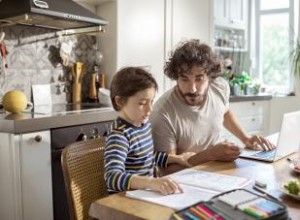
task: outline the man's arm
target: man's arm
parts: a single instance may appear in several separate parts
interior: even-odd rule
[[[203,163],[216,160],[223,161],[232,161],[236,159],[240,154],[240,150],[239,149],[235,144],[227,142],[222,142],[215,145],[211,146],[206,149],[201,151],[190,157],[188,161],[191,166],[195,166]],[[184,169],[185,167],[181,165],[177,164],[170,164],[167,168],[161,169],[160,170],[160,174],[165,175]],[[168,153],[172,154],[176,154],[175,150]]]
[[[234,135],[238,138],[244,143],[250,138],[243,129],[239,122],[230,109],[228,109],[228,110],[224,115],[224,123],[223,123],[225,128],[227,129]]]
[[[157,175],[159,176],[163,176],[179,171],[184,169],[188,167],[190,167],[186,164],[178,163],[177,161],[173,161],[176,163],[172,163],[172,159],[171,161],[169,160],[170,163],[169,163],[167,167],[156,167],[158,168],[158,172]],[[178,154],[173,150],[168,153],[169,157],[169,158],[173,158],[178,157]],[[185,154],[190,155],[194,154],[196,153],[188,152]],[[190,164],[190,159],[187,158],[187,162],[185,162]],[[190,158],[194,156],[188,156]],[[175,157],[172,157],[173,156]]]
[[[227,129],[244,143],[247,148],[255,150],[262,150],[260,149],[267,150],[271,150],[275,148],[275,146],[269,141],[263,137],[258,135],[250,136],[246,134],[242,127],[239,123],[237,119],[234,115],[230,109],[224,114],[224,127]]]

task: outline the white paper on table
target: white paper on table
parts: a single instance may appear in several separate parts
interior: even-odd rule
[[[253,182],[254,181],[246,178],[215,173],[203,171],[192,168],[188,169],[186,169],[176,173],[169,175],[173,180],[179,183],[197,187],[204,188],[210,190],[218,191],[219,193],[231,190],[238,188],[243,188],[247,186]]]
[[[253,182],[252,180],[246,178],[226,175],[202,171],[196,169],[190,168],[173,174],[168,176],[181,185],[184,193],[177,194],[173,194],[165,196],[159,193],[153,191],[147,190],[135,190],[126,192],[126,196],[154,203],[172,208],[178,210],[188,207],[198,202],[203,201],[207,201],[217,194],[234,189],[243,188],[247,186]]]
[[[146,201],[164,206],[165,206],[178,210],[180,210],[190,206],[200,201],[207,201],[213,197],[214,195],[218,194],[218,192],[184,185],[179,184],[183,188],[183,193],[174,194],[168,195],[165,196],[159,193],[153,191],[147,190],[139,190],[127,191],[125,196]]]

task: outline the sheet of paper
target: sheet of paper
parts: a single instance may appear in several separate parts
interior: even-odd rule
[[[239,177],[206,172],[190,168],[173,174],[168,176],[174,180],[179,183],[182,188],[184,192],[180,194],[174,194],[165,196],[153,191],[147,190],[141,190],[127,191],[126,196],[158,204],[172,208],[178,210],[191,206],[191,205],[201,201],[206,201],[210,199],[214,196],[222,192],[223,192],[238,188],[244,188],[254,181],[245,178]]]
[[[147,190],[138,190],[128,191],[126,192],[126,196],[133,198],[139,199],[153,203],[179,210],[183,209],[201,201],[207,201],[217,194],[217,192],[207,190],[193,187],[184,185],[180,185],[183,189],[183,193],[169,195],[165,196],[159,193],[153,191]]]
[[[49,84],[38,84],[36,85],[32,85],[32,89],[33,99],[34,106],[45,105],[51,106],[52,102],[51,93],[51,85]]]
[[[169,176],[177,182],[183,184],[197,187],[220,192],[223,192],[238,188],[243,188],[247,186],[254,181],[245,178],[220,174],[218,174],[210,172],[201,171],[196,169],[190,168],[191,169],[186,169],[176,173],[175,173]]]

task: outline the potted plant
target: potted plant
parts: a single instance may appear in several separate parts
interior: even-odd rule
[[[295,79],[299,81],[300,79],[300,43],[298,37],[295,42],[294,49],[292,53],[292,73],[295,78]]]

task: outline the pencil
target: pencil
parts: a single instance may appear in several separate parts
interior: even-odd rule
[[[280,201],[280,199],[272,195],[259,187],[255,185],[253,185],[253,189],[265,195],[265,196],[277,201]]]
[[[182,220],[184,219],[180,217],[177,213],[173,213],[173,217],[177,220]]]
[[[210,218],[199,210],[199,209],[194,208],[196,207],[190,207],[190,211],[194,213],[196,215],[202,219],[207,220],[211,219]]]

